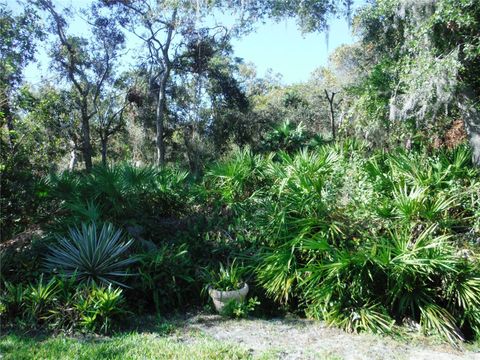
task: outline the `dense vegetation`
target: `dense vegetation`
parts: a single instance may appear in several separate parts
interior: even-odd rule
[[[48,0],[38,0],[17,15],[0,3],[1,29],[1,168],[0,319],[2,328],[97,332],[108,333],[127,324],[118,319],[153,313],[163,316],[208,304],[205,288],[213,283],[228,288],[248,282],[253,301],[230,312],[232,316],[281,314],[287,312],[321,320],[349,331],[395,332],[398,325],[417,324],[423,333],[438,336],[453,344],[480,337],[480,217],[479,118],[480,4],[475,0],[418,2],[403,0],[379,0],[363,6],[352,19],[361,41],[335,50],[327,67],[317,69],[308,83],[285,86],[276,78],[258,79],[253,68],[233,57],[229,39],[250,30],[251,17],[220,39],[201,21],[209,12],[230,10],[236,3],[189,6],[189,2],[155,2],[157,7],[146,12],[149,1],[138,1],[138,9],[126,1],[94,1],[90,10],[92,38],[68,36],[68,23]],[[296,2],[257,1],[244,15],[256,18],[296,16],[304,31],[325,30],[326,13],[338,14],[345,9],[330,1],[319,1],[324,7],[317,17],[309,16],[309,5],[294,6]],[[54,40],[51,56],[62,85],[45,82],[35,87],[22,80],[22,70],[35,56],[36,39],[45,38],[39,13],[49,19]],[[145,44],[149,55],[130,70],[120,74],[117,63],[128,30],[152,32]],[[194,14],[197,22],[186,21]]]

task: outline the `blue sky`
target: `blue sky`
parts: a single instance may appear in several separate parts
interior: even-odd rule
[[[312,71],[321,66],[327,64],[328,57],[337,46],[344,44],[348,44],[354,41],[346,19],[331,19],[327,45],[326,34],[318,33],[302,35],[293,19],[287,20],[277,23],[270,21],[258,25],[256,31],[233,42],[234,56],[242,58],[247,62],[253,63],[257,68],[257,75],[262,78],[270,68],[274,73],[280,73],[285,84],[307,81]],[[28,66],[25,72],[26,80],[32,83],[39,83],[42,77],[48,78],[53,75],[48,69],[49,60],[46,52],[50,46],[48,42],[39,45],[38,62]],[[90,0],[54,0],[54,4],[59,8],[66,7],[77,7],[81,4],[87,4]],[[71,24],[70,33],[81,31],[85,24],[79,19],[75,17]],[[13,2],[9,2],[16,11],[19,7]],[[357,0],[356,5],[363,1]]]
[[[282,74],[284,83],[294,83],[308,80],[312,71],[322,65],[326,65],[330,53],[337,47],[343,44],[348,44],[354,41],[346,19],[333,19],[330,23],[330,30],[328,34],[328,46],[325,34],[307,34],[303,36],[297,27],[294,20],[283,21],[279,23],[270,22],[258,27],[257,31],[239,40],[233,42],[235,56],[243,58],[247,62],[253,62],[257,68],[257,73],[261,78],[270,67],[276,73]]]

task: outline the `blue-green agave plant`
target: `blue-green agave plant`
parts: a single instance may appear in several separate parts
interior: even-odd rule
[[[126,286],[118,281],[129,274],[126,271],[127,266],[137,261],[134,257],[125,257],[126,252],[132,244],[133,239],[125,240],[121,230],[115,229],[113,225],[109,223],[105,223],[99,231],[96,224],[93,222],[89,224],[82,223],[81,228],[69,228],[69,237],[57,236],[58,243],[49,248],[49,253],[46,257],[45,263],[47,270],[54,272],[59,272],[65,276],[74,277],[79,281],[83,281]]]

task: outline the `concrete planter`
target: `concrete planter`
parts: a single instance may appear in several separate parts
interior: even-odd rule
[[[224,306],[232,300],[234,300],[238,302],[242,302],[245,298],[248,293],[249,289],[248,284],[245,283],[243,287],[239,290],[227,291],[221,291],[214,289],[211,287],[208,288],[208,292],[213,301],[215,308],[218,312],[221,312]]]

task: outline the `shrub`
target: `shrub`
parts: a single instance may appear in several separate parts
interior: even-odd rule
[[[127,313],[125,306],[125,300],[122,290],[111,286],[99,286],[94,283],[79,285],[70,278],[63,278],[53,277],[47,283],[42,275],[37,282],[30,284],[25,288],[19,285],[6,284],[5,288],[0,297],[0,303],[4,309],[0,316],[8,321],[20,320],[19,324],[33,328],[43,328],[57,331],[61,330],[72,331],[76,329],[90,331],[107,333],[111,330],[116,320]]]
[[[145,303],[149,305],[153,304],[157,313],[180,308],[195,301],[198,292],[194,280],[194,262],[191,257],[188,248],[185,243],[177,247],[173,245],[162,245],[158,249],[139,255],[138,269],[139,277],[132,286],[137,294],[134,297],[137,305]]]
[[[39,280],[36,284],[32,284],[27,287],[23,295],[23,309],[24,315],[30,322],[43,323],[48,319],[50,309],[54,308],[54,305],[57,300],[57,295],[59,291],[59,285],[55,277],[48,282],[44,284],[44,278],[42,273]]]
[[[133,241],[131,240],[124,241],[121,230],[115,230],[112,224],[105,223],[99,232],[95,223],[81,225],[81,230],[77,228],[69,228],[69,237],[58,237],[58,244],[50,247],[50,252],[46,259],[45,264],[48,269],[53,272],[60,272],[64,275],[75,278],[80,281],[94,282],[108,284],[114,283],[121,286],[125,286],[118,281],[127,275],[125,269],[137,260],[132,257],[124,258],[128,249]]]
[[[260,305],[260,303],[256,298],[252,298],[240,302],[233,299],[224,305],[220,314],[223,316],[231,318],[245,318],[254,311],[257,305]]]
[[[312,262],[300,271],[305,275],[302,284],[308,313],[313,317],[322,318],[331,323],[352,331],[367,330],[382,332],[389,331],[394,320],[412,319],[419,322],[425,333],[435,333],[454,343],[465,338],[462,331],[477,326],[480,319],[478,311],[480,302],[474,295],[480,288],[480,275],[477,260],[466,260],[458,256],[454,247],[446,236],[435,235],[435,227],[431,227],[418,234],[412,233],[410,228],[391,233],[389,237],[363,243],[353,250],[325,246],[323,260]],[[312,250],[316,247],[307,245],[307,249]]]
[[[79,314],[79,325],[83,328],[90,331],[97,331],[107,333],[111,330],[112,323],[122,315],[126,314],[124,307],[125,300],[121,288],[114,288],[110,285],[107,287],[93,284],[89,287],[81,288],[76,297],[73,305]]]
[[[2,305],[2,311],[0,316],[7,318],[14,318],[21,314],[23,303],[25,291],[23,284],[16,284],[5,282],[4,284],[3,291],[0,296],[0,302]]]
[[[308,132],[302,122],[301,122],[296,125],[287,120],[274,128],[264,136],[261,146],[262,150],[267,151],[285,151],[291,153],[307,146],[309,142],[314,136]],[[317,142],[322,142],[321,138],[317,138]]]
[[[49,236],[44,236],[43,231],[36,227],[33,227],[28,230],[16,236],[7,242],[0,244],[0,262],[1,266],[0,277],[0,282],[7,282],[17,284],[21,283],[26,284],[33,282],[41,275],[41,266],[49,244],[52,242],[53,238]]]
[[[88,174],[77,172],[64,172],[60,174],[52,174],[44,180],[44,188],[45,198],[51,200],[52,208],[57,209],[53,231],[66,231],[68,227],[72,227],[81,222],[109,222],[121,227],[134,226],[143,227],[145,236],[154,242],[163,240],[166,231],[158,221],[159,217],[164,218],[177,218],[188,214],[191,209],[192,199],[195,193],[187,173],[173,168],[137,167],[125,164],[108,167],[99,166],[93,168],[92,172]]]
[[[221,203],[235,209],[235,204],[241,204],[253,195],[260,179],[257,177],[261,176],[261,168],[263,165],[263,157],[253,154],[249,148],[244,149],[239,149],[233,152],[230,158],[215,164],[207,171],[205,183],[206,188],[211,190],[211,195],[218,196]]]
[[[265,172],[274,179],[273,185],[257,201],[259,208],[255,214],[259,235],[265,245],[261,253],[260,260],[257,270],[258,279],[269,295],[282,302],[286,302],[297,296],[296,289],[299,279],[298,267],[305,255],[301,249],[303,241],[310,239],[328,239],[332,242],[341,241],[345,227],[342,216],[338,210],[339,204],[337,193],[341,183],[336,177],[336,163],[338,156],[335,151],[325,151],[313,152],[303,151],[293,156],[282,153],[280,162],[272,162],[266,167]]]
[[[478,329],[479,317],[477,300],[470,295],[477,291],[479,275],[478,257],[472,252],[468,261],[456,255],[461,249],[455,241],[464,231],[475,231],[475,201],[478,188],[478,170],[464,170],[470,156],[460,149],[429,156],[414,152],[378,153],[366,158],[348,145],[320,148],[314,151],[301,151],[295,154],[277,153],[275,158],[263,159],[264,166],[256,169],[257,189],[247,197],[237,197],[235,205],[239,211],[234,226],[246,235],[258,254],[250,259],[256,262],[256,278],[267,294],[278,302],[290,304],[293,310],[304,310],[308,316],[320,318],[350,331],[390,332],[394,324],[409,319],[418,322],[425,333],[436,333],[454,344]],[[220,182],[218,192],[223,192]]]
[[[209,287],[219,291],[227,291],[236,290],[240,289],[243,283],[242,276],[242,268],[235,264],[236,259],[234,259],[230,265],[226,267],[220,263],[218,271],[211,269],[207,268],[203,269],[202,279],[206,284],[205,290]]]

